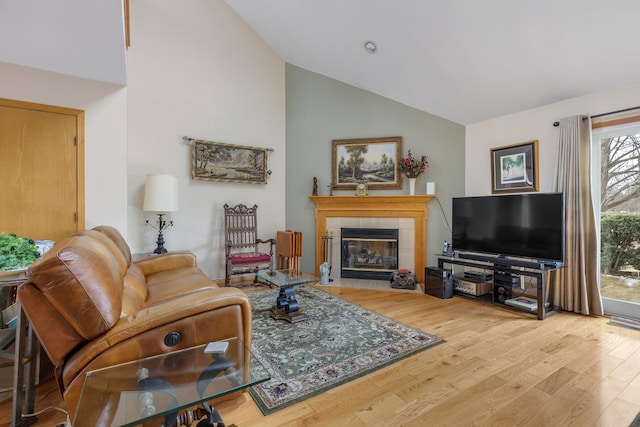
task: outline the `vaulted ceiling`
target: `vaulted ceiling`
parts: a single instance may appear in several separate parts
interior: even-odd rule
[[[640,80],[640,24],[640,0],[481,0],[224,0],[287,62],[462,124],[468,124],[611,88]],[[37,0],[5,1],[0,2],[0,61],[13,63],[121,85],[126,84],[126,59],[121,1],[58,0],[51,2]],[[376,54],[368,53],[363,46],[367,39],[377,44]]]
[[[640,80],[640,1],[634,0],[282,0],[225,0],[286,62],[321,74],[462,124],[468,124],[591,93]],[[374,41],[378,48],[375,54],[368,53],[362,46],[366,40]]]

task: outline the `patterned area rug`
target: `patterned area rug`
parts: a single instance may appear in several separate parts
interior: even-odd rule
[[[253,309],[253,352],[271,374],[271,380],[250,388],[249,393],[265,415],[269,414],[386,366],[443,342],[440,338],[407,326],[311,286],[302,285],[296,287],[296,294],[301,309],[307,316],[307,320],[293,324],[281,320],[277,321],[270,318],[270,309],[275,303],[278,292],[276,289],[249,294]]]

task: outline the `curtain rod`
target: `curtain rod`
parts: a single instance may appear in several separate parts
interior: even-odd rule
[[[558,127],[560,123],[561,122],[557,121],[553,123],[554,128],[555,127]],[[588,119],[588,116],[583,116],[582,119],[583,121]]]
[[[591,118],[596,118],[619,113],[635,110],[640,109],[640,106],[635,106],[637,107],[632,107],[624,109],[608,112],[595,115],[592,115]],[[559,126],[559,121],[557,121],[553,123],[554,128]],[[583,121],[587,119],[587,117],[583,117]]]

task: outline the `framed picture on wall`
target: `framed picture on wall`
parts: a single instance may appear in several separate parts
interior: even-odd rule
[[[493,194],[501,193],[530,192],[538,191],[539,186],[537,158],[538,140],[533,140],[524,143],[494,148],[491,151],[492,191]]]
[[[357,183],[366,183],[367,189],[402,189],[402,177],[399,171],[399,161],[402,151],[402,137],[396,137],[352,139],[332,140],[332,187],[337,190],[344,189],[356,189]]]

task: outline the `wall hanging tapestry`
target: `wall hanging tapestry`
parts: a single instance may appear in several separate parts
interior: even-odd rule
[[[200,140],[187,137],[183,137],[184,141],[192,144],[191,167],[192,179],[197,180],[261,184],[267,184],[267,178],[271,173],[268,167],[268,153],[273,151],[273,149]]]

